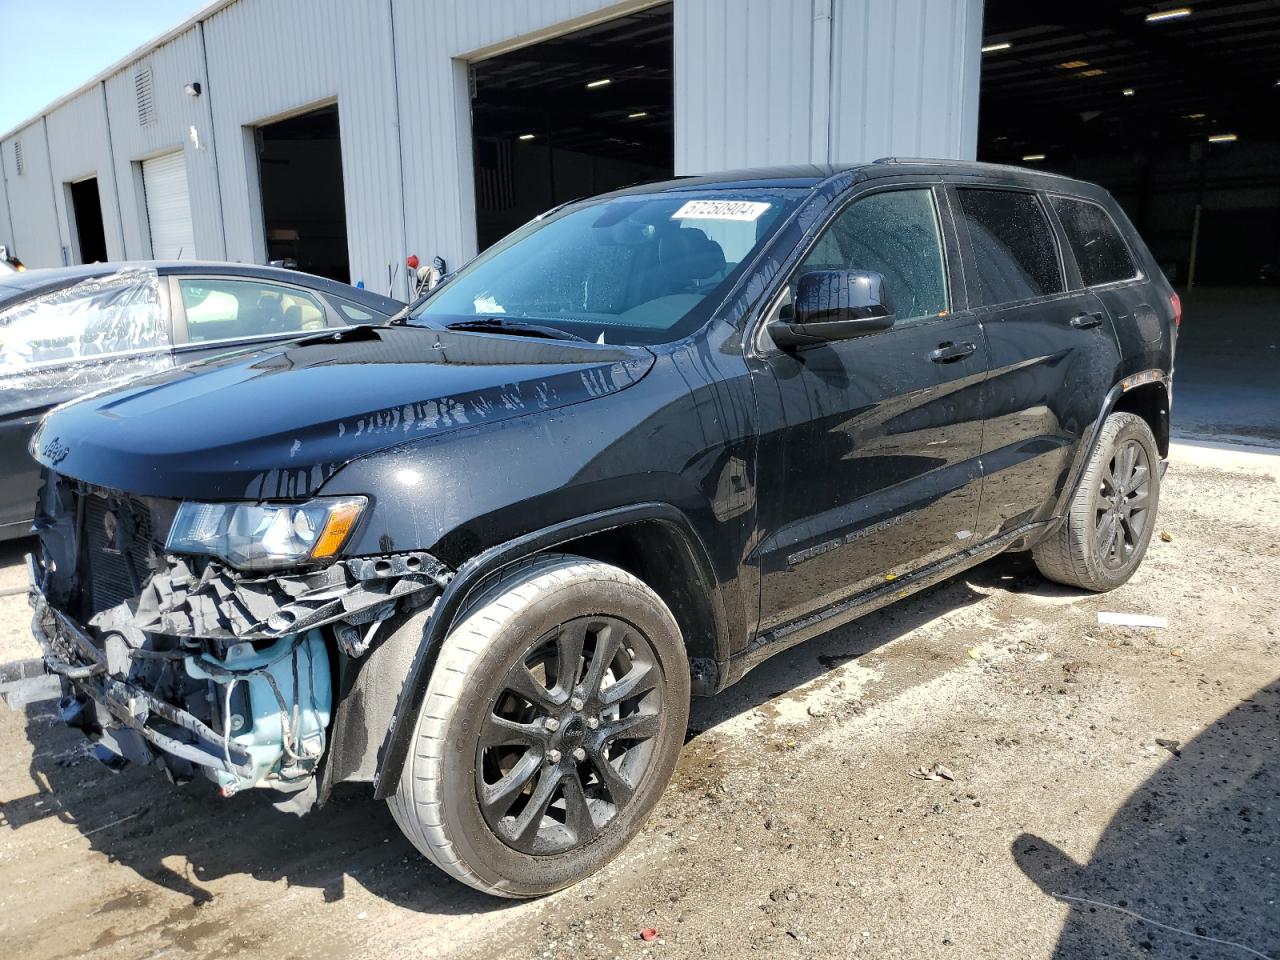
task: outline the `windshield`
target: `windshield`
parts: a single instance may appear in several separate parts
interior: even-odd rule
[[[440,326],[464,324],[466,328],[518,332],[533,327],[609,344],[649,344],[677,340],[701,326],[727,293],[746,264],[808,192],[796,189],[746,189],[625,196],[579,204],[525,226],[480,256],[411,313],[409,321]]]

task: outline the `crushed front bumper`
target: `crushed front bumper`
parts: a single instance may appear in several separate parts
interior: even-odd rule
[[[86,728],[85,732],[105,742],[104,746],[114,755],[139,763],[159,759],[168,754],[193,765],[228,774],[238,780],[253,775],[253,762],[247,749],[233,739],[225,738],[189,712],[164,701],[138,685],[108,675],[107,656],[72,619],[52,606],[38,587],[39,577],[33,557],[27,556],[30,583],[28,598],[33,610],[32,631],[42,650],[45,667],[63,680],[63,695],[60,706],[64,721]],[[83,701],[87,699],[120,726],[116,729],[84,716]],[[178,731],[186,735],[185,742],[172,735]]]

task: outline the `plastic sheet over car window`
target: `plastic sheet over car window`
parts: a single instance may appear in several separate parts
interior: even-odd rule
[[[36,410],[174,366],[158,275],[153,269],[131,268],[34,297],[0,312],[0,415]]]
[[[106,276],[87,279],[69,287],[32,298],[0,313],[0,375],[29,368],[167,347],[169,343],[161,305],[159,278],[153,269],[130,269]]]

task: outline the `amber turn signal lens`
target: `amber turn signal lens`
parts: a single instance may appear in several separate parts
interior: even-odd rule
[[[363,501],[352,501],[336,505],[330,512],[323,530],[311,552],[311,557],[315,559],[325,559],[334,556],[343,545],[354,527],[363,507]]]

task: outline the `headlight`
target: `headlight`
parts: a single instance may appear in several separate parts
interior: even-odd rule
[[[209,503],[183,502],[179,508],[166,541],[166,550],[173,553],[215,556],[240,569],[256,570],[282,568],[333,558],[347,540],[367,502],[365,497],[319,498],[300,504]]]

